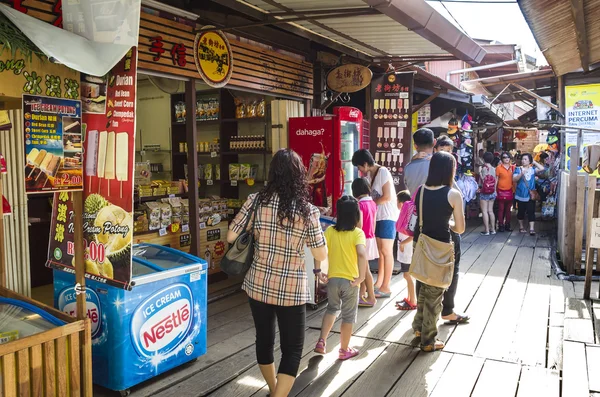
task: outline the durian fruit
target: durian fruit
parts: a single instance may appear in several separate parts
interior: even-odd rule
[[[90,215],[96,214],[103,208],[109,205],[109,202],[102,196],[98,194],[90,194],[86,199],[84,203],[84,212]]]
[[[100,227],[103,231],[97,235],[98,242],[105,244],[108,249],[109,241],[119,236],[121,236],[116,234],[104,233],[104,226],[106,222],[110,222],[114,226],[129,225],[125,222],[127,217],[131,220],[131,215],[120,207],[113,205],[108,205],[99,211],[94,222],[95,226]]]
[[[131,254],[131,247],[133,231],[133,219],[130,213],[115,205],[108,205],[100,210],[95,221],[95,225],[103,229],[103,231],[96,236],[98,242],[104,244],[106,255],[113,267],[129,266]],[[110,222],[112,226],[127,226],[128,230],[126,234],[118,233],[112,234],[108,233],[104,233],[104,223]]]
[[[105,261],[101,264],[93,260],[89,259],[89,248],[86,248],[86,255],[88,259],[85,260],[85,269],[86,273],[87,273],[99,276],[103,276],[111,279],[114,277],[114,273],[112,264],[108,258],[105,258]],[[72,257],[72,264],[75,268],[75,257]]]

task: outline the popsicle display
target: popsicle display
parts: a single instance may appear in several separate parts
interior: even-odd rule
[[[106,159],[104,169],[104,177],[108,182],[108,196],[110,196],[110,181],[115,179],[115,132],[109,132],[107,138],[106,155]]]
[[[120,197],[123,198],[123,182],[128,181],[129,151],[129,145],[128,134],[124,132],[116,134],[116,178],[120,183]]]
[[[92,130],[87,133],[86,140],[86,160],[85,169],[88,176],[88,191],[91,191],[91,177],[96,175],[98,164],[98,130]]]
[[[97,158],[97,177],[103,179],[105,174],[105,167],[107,147],[107,135],[108,135],[107,131],[101,131],[99,134],[99,140]],[[101,183],[99,183],[98,191],[100,194],[101,188]]]

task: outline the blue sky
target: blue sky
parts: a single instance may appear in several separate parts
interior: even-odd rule
[[[471,4],[446,2],[442,5],[439,1],[428,1],[428,3],[451,22],[457,25],[453,18],[449,15],[448,11],[452,14],[470,37],[480,39],[496,40],[505,44],[516,44],[521,45],[525,53],[536,58],[538,65],[547,65],[546,61],[541,53],[516,1],[506,4],[493,3],[485,4],[486,0],[478,0],[478,3]],[[444,9],[444,5],[449,10]]]

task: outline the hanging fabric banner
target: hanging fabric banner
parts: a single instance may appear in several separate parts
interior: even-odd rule
[[[135,131],[135,117],[137,70],[137,52],[134,46],[108,75],[92,82],[84,74],[82,86],[84,91],[91,90],[90,86],[96,86],[98,91],[93,96],[88,92],[81,96],[95,98],[95,103],[84,102],[82,119],[86,129],[83,144],[84,154],[84,216],[84,236],[86,243],[85,259],[86,277],[122,288],[129,288],[132,274],[132,262],[131,258],[133,229],[133,182]],[[47,266],[74,273],[73,258],[73,230],[60,222],[65,207],[69,214],[72,205],[68,197],[55,195],[48,260]]]
[[[371,136],[370,149],[377,163],[388,168],[392,176],[397,191],[404,189],[404,166],[410,162],[412,127],[412,112],[413,72],[407,73],[390,73],[374,77],[371,83]]]

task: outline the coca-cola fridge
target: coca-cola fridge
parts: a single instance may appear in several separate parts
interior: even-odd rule
[[[312,204],[325,209],[323,214],[335,216],[336,212],[335,204],[342,195],[352,195],[351,186],[353,180],[359,176],[358,169],[352,165],[352,157],[354,152],[363,146],[363,116],[361,110],[351,107],[334,107],[334,115],[329,115],[314,117],[289,118],[289,142],[290,148],[297,152],[301,157],[308,170],[308,175]]]

